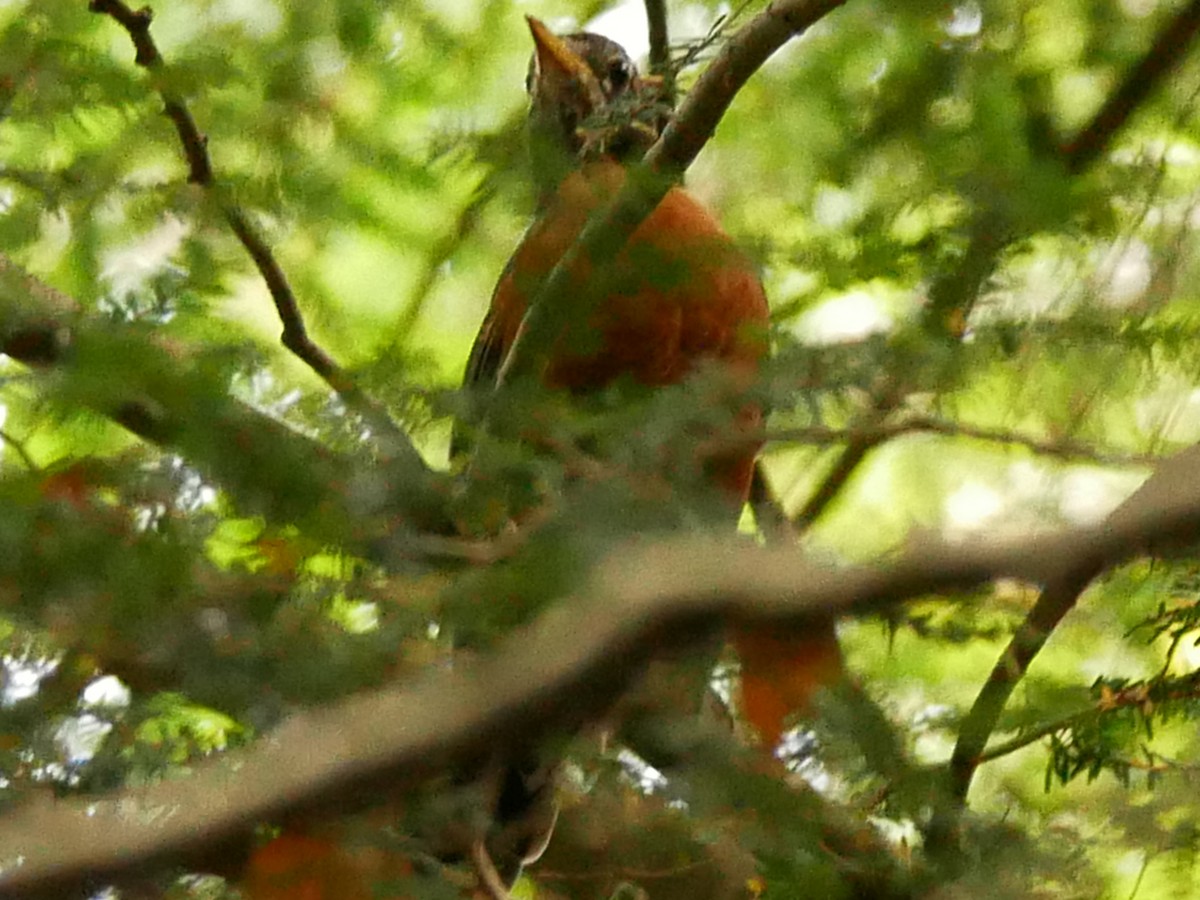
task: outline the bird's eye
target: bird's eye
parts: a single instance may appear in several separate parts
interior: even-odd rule
[[[631,64],[626,59],[618,58],[610,62],[607,73],[607,81],[612,90],[619,91],[625,88],[628,84],[632,76]]]

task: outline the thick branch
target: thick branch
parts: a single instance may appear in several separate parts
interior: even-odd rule
[[[1192,0],[1175,15],[1159,34],[1151,47],[1092,119],[1061,152],[1068,172],[1078,173],[1084,170],[1106,150],[1114,137],[1138,108],[1180,63],[1188,51],[1200,27],[1200,0]]]
[[[266,240],[241,209],[225,197],[219,189],[207,149],[207,139],[200,131],[185,102],[159,79],[155,84],[164,104],[164,113],[175,126],[189,169],[188,180],[214,193],[229,226],[250,256],[267,286],[283,326],[281,343],[305,363],[340,395],[349,407],[363,417],[389,456],[410,467],[414,473],[427,471],[424,462],[408,438],[382,408],[363,392],[349,375],[309,335],[292,288]],[[165,64],[150,33],[152,12],[148,6],[134,11],[121,0],[91,0],[89,7],[93,12],[110,16],[128,32],[135,49],[135,62],[160,77]]]
[[[1100,546],[1090,549],[1080,547],[1077,552],[1065,555],[1053,576],[1045,580],[1045,588],[1026,620],[1005,649],[964,721],[949,764],[950,799],[959,806],[964,802],[987,743],[1011,694],[1054,629],[1073,608],[1089,582],[1113,563],[1111,555]],[[1111,514],[1100,529],[1114,535],[1148,521],[1158,513],[1165,519],[1171,517],[1187,499],[1173,496],[1174,490],[1196,493],[1198,485],[1187,486],[1186,480],[1200,476],[1200,446],[1195,446],[1163,462],[1152,477]],[[1180,540],[1194,542],[1200,534],[1195,524],[1180,529],[1177,536]]]
[[[812,563],[802,552],[790,547],[759,548],[746,543],[685,538],[623,548],[598,567],[584,592],[509,639],[495,656],[470,662],[453,671],[434,671],[414,685],[366,694],[288,721],[271,740],[200,766],[192,777],[119,793],[108,799],[29,805],[0,822],[0,844],[7,860],[24,862],[0,866],[0,897],[61,896],[89,880],[117,880],[150,864],[185,863],[191,853],[257,821],[301,810],[345,811],[370,805],[380,794],[513,740],[528,740],[555,728],[569,729],[606,709],[653,654],[703,639],[722,624],[798,624],[832,615],[871,613],[912,597],[977,586],[1005,576],[1045,584],[1070,583],[1145,552],[1165,551],[1194,541],[1200,532],[1200,447],[1166,461],[1154,476],[1101,526],[1048,532],[1015,543],[933,544],[911,550],[887,566],[838,569]]]

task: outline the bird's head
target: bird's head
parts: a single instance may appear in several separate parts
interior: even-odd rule
[[[530,100],[530,133],[535,179],[553,189],[567,172],[585,162],[608,156],[623,162],[636,160],[656,141],[666,123],[668,110],[661,98],[661,80],[642,76],[622,46],[598,34],[581,32],[558,37],[540,20],[527,16],[535,46],[526,82]]]

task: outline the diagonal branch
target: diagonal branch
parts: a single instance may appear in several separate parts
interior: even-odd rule
[[[935,279],[930,285],[927,293],[928,301],[922,315],[922,323],[927,332],[938,337],[957,340],[963,336],[971,313],[985,286],[995,269],[1000,256],[1017,236],[1012,227],[1003,217],[991,210],[983,210],[977,213],[970,227],[970,235],[961,260],[954,269]]]
[[[390,344],[393,352],[405,344],[419,321],[444,267],[479,225],[482,213],[498,192],[494,179],[490,180],[485,176],[470,200],[460,209],[453,226],[428,253],[413,288],[402,305],[402,312],[392,330]]]
[[[26,469],[31,472],[37,472],[41,469],[29,453],[23,442],[19,440],[8,432],[0,428],[0,441],[4,446],[13,450],[17,455]]]
[[[792,519],[796,529],[802,532],[808,530],[829,507],[864,462],[874,448],[887,441],[890,437],[878,430],[879,425],[903,403],[905,395],[903,385],[897,381],[891,381],[884,384],[882,390],[873,398],[872,407],[869,412],[870,424],[857,435],[850,438],[842,449],[837,459],[798,514]]]
[[[1111,94],[1093,118],[1061,151],[1068,172],[1075,174],[1083,171],[1107,149],[1114,137],[1136,111],[1175,69],[1186,55],[1200,28],[1200,0],[1190,0],[1161,31],[1151,47],[1129,73],[1115,92]]]
[[[794,539],[797,535],[791,521],[787,515],[782,500],[775,492],[766,474],[763,463],[760,458],[756,463],[753,471],[748,501],[753,511],[758,529],[770,540]]]
[[[1072,584],[1140,554],[1170,552],[1193,541],[1200,530],[1200,446],[1171,458],[1116,512],[1098,527],[1062,529],[1013,542],[933,543],[910,549],[885,566],[835,568],[814,562],[793,546],[760,547],[708,538],[675,538],[620,547],[596,568],[581,594],[509,638],[495,655],[467,662],[457,669],[432,671],[414,684],[371,692],[292,719],[270,740],[195,767],[193,776],[116,793],[107,798],[29,804],[0,821],[0,898],[59,898],[89,882],[120,881],[151,866],[182,864],[257,821],[300,812],[331,814],[364,808],[408,784],[448,770],[480,753],[578,725],[606,710],[654,654],[702,641],[723,625],[802,625],[835,614],[873,614],[912,597],[971,588],[1005,576],[1045,584]]]
[[[1200,27],[1200,0],[1191,0],[1161,31],[1150,48],[1128,74],[1116,91],[1110,95],[1088,124],[1056,151],[1060,162],[1070,176],[1080,174],[1099,158],[1129,119],[1180,63],[1190,48]],[[1001,253],[1025,233],[996,209],[980,211],[973,222],[967,247],[956,278],[936,282],[929,291],[929,302],[923,318],[928,331],[952,338],[960,338],[982,287],[994,269]]]
[[[1010,739],[989,747],[975,760],[979,765],[999,759],[1050,736],[1063,732],[1075,731],[1117,711],[1132,708],[1141,710],[1144,715],[1164,715],[1165,703],[1189,702],[1200,698],[1200,674],[1194,671],[1185,676],[1153,682],[1135,682],[1119,690],[1102,689],[1099,696],[1087,707],[1021,732]]]
[[[135,49],[135,62],[156,76],[155,85],[164,103],[164,113],[174,125],[188,165],[188,181],[213,193],[229,226],[250,256],[267,286],[283,326],[281,343],[315,372],[367,423],[390,456],[414,472],[427,471],[424,462],[409,439],[380,405],[362,391],[351,376],[322,348],[309,335],[292,288],[266,240],[241,208],[228,199],[219,188],[207,149],[207,142],[182,98],[160,79],[166,65],[150,33],[153,12],[148,6],[134,11],[121,0],[90,0],[89,9],[93,12],[111,17],[128,32]]]
[[[1084,588],[1100,570],[1094,560],[1075,571],[1066,571],[1045,585],[1043,593],[997,663],[965,719],[949,765],[949,808],[935,824],[932,834],[938,837],[965,801],[973,776],[988,740],[1009,697],[1054,629],[1074,606]],[[1162,30],[1151,47],[1087,125],[1058,152],[1063,165],[1069,174],[1080,174],[1101,155],[1127,121],[1185,56],[1200,28],[1200,0],[1191,0]],[[959,334],[981,286],[1004,248],[1019,235],[984,216],[979,218],[966,255],[973,292],[942,298],[931,292],[927,323],[954,337]],[[1139,503],[1144,490],[1158,482],[1153,479],[1113,515],[1118,518],[1130,503]]]
[[[957,807],[964,803],[975,772],[982,759],[986,745],[1010,696],[1055,628],[1074,607],[1087,584],[1113,562],[1105,552],[1082,550],[1065,558],[1052,578],[1048,578],[1037,602],[1000,657],[964,720],[948,766],[949,782],[949,800]],[[1160,511],[1168,517],[1180,499],[1172,494],[1177,490],[1196,490],[1185,486],[1185,481],[1200,473],[1200,444],[1162,462],[1153,476],[1111,514],[1100,527],[1113,535]],[[1194,541],[1197,533],[1194,528],[1179,536]]]
[[[829,507],[864,461],[871,450],[886,440],[881,434],[865,437],[851,438],[840,452],[832,467],[798,513],[792,517],[792,525],[799,532],[807,531]]]

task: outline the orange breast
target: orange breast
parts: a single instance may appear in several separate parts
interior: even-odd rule
[[[544,379],[549,386],[575,390],[599,389],[624,374],[649,387],[678,383],[703,359],[718,360],[745,374],[748,384],[767,349],[768,308],[762,286],[750,261],[733,244],[708,210],[682,189],[675,187],[640,225],[613,264],[614,289],[588,321],[566,331],[553,355]],[[567,177],[548,208],[526,235],[493,296],[491,316],[505,347],[511,346],[530,297],[579,234],[592,212],[615,196],[625,181],[625,169],[613,162],[599,162]],[[752,469],[754,449],[723,465],[720,478],[744,499]],[[582,286],[590,276],[590,266],[583,260],[571,275]],[[757,409],[746,409],[740,417],[748,427],[761,419]]]

